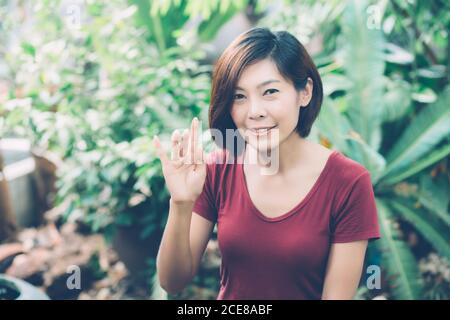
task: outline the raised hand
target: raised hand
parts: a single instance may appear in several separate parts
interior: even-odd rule
[[[206,177],[206,166],[204,154],[198,139],[198,133],[199,121],[195,117],[191,122],[190,130],[186,130],[182,133],[178,130],[173,131],[171,138],[171,155],[169,159],[157,136],[154,137],[153,142],[159,158],[162,164],[163,173],[167,187],[171,196],[172,203],[181,203],[194,202],[202,192],[203,187]]]

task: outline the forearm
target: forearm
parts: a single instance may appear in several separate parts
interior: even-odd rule
[[[341,243],[333,244],[331,248],[327,268],[322,295],[322,300],[349,300],[354,299],[361,278],[367,244],[367,240],[363,240],[347,243]]]
[[[157,260],[157,264],[158,274],[161,286],[167,291],[171,293],[175,293],[181,291],[192,278],[193,270],[193,265],[190,244],[190,226],[192,215],[193,204],[175,204],[170,200],[170,206],[168,220],[165,228],[160,247]]]
[[[351,284],[350,285],[346,285],[336,286],[332,288],[328,288],[322,292],[322,296],[321,299],[324,300],[353,300],[356,294],[357,288],[358,287]]]

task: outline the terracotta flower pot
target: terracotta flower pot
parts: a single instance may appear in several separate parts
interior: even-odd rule
[[[162,231],[156,232],[143,240],[140,236],[141,228],[137,225],[128,227],[118,226],[112,241],[112,245],[117,253],[119,258],[126,266],[131,276],[137,280],[142,280],[142,278],[148,272],[149,266],[148,262],[149,258],[156,258],[162,234]]]

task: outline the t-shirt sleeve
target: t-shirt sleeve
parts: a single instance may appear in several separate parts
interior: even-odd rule
[[[214,188],[214,164],[207,164],[207,174],[203,188],[202,192],[196,200],[194,204],[193,211],[206,219],[212,221],[214,224],[217,220],[217,212],[215,195]]]
[[[362,240],[372,240],[379,239],[380,235],[377,212],[374,194],[369,172],[367,170],[357,178],[341,207],[336,213],[333,219],[332,227],[333,233],[331,239],[333,243],[341,243]]]

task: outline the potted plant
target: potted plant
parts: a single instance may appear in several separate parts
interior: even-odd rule
[[[0,150],[0,243],[11,239],[15,236],[16,230],[16,225],[14,216],[12,210],[12,206],[10,200],[8,186],[6,179],[3,173],[3,158]]]

